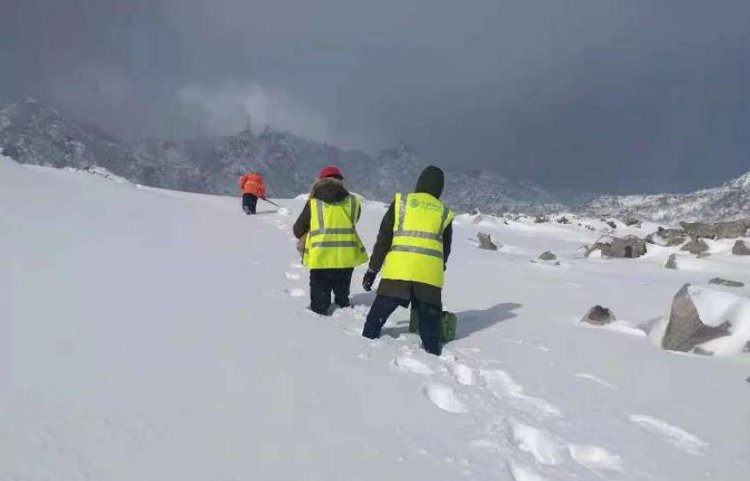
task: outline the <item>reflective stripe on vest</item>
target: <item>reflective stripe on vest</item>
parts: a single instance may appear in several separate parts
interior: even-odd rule
[[[335,268],[346,268],[355,267],[366,262],[368,258],[364,247],[354,227],[361,202],[356,195],[350,194],[346,199],[339,203],[329,204],[314,198],[310,198],[311,218],[310,224],[311,230],[307,237],[303,258],[303,264],[312,269]]]
[[[382,274],[383,279],[404,280],[424,283],[439,287],[443,285],[444,258],[443,249],[443,232],[453,219],[453,213],[436,198],[427,193],[414,193],[409,195],[396,194],[394,202],[396,212],[395,213],[392,245],[386,258]]]

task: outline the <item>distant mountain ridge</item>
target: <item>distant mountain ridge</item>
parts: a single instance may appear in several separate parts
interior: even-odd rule
[[[679,221],[712,221],[731,220],[750,217],[750,172],[730,181],[719,187],[700,190],[692,193],[680,194],[639,195],[619,196],[602,196],[587,204],[582,210],[590,214],[609,215],[617,217],[633,217],[668,223],[675,223]]]
[[[352,189],[370,199],[386,201],[391,199],[394,192],[410,190],[425,164],[406,143],[372,157],[361,152],[341,150],[334,146],[304,139],[289,133],[266,128],[259,135],[247,130],[230,136],[185,141],[149,140],[123,142],[93,126],[63,117],[58,111],[31,98],[0,109],[0,147],[6,155],[22,163],[63,167],[86,168],[95,164],[137,183],[178,190],[217,194],[237,194],[236,175],[239,171],[258,170],[266,176],[271,196],[291,197],[308,191],[319,169],[325,165],[335,163],[341,167]],[[476,208],[489,212],[507,211],[544,212],[563,210],[567,207],[562,197],[531,182],[511,181],[495,173],[471,172],[447,172],[446,202],[457,210],[464,211]]]
[[[331,145],[304,139],[290,133],[267,128],[258,134],[249,131],[214,138],[177,141],[150,139],[126,143],[94,126],[64,117],[55,109],[29,98],[0,109],[0,151],[21,163],[80,168],[99,166],[137,183],[177,190],[215,194],[237,194],[237,173],[252,170],[261,171],[267,179],[271,196],[292,197],[308,190],[319,169],[333,162],[342,168],[351,189],[370,199],[388,201],[396,191],[409,191],[426,162],[422,161],[411,147],[403,143],[374,157],[358,151],[341,150]],[[443,199],[458,212],[476,209],[495,214],[506,212],[541,213],[580,211],[596,215],[630,216],[666,222],[681,220],[714,220],[749,216],[750,173],[715,189],[708,189],[689,194],[668,194],[645,196],[604,196],[597,198],[591,194],[572,191],[554,191],[529,181],[510,180],[492,172],[468,171],[446,171],[447,188]]]

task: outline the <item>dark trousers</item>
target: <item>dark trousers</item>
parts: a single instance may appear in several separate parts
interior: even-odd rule
[[[242,197],[242,206],[245,213],[249,215],[256,213],[256,209],[258,197],[253,194],[245,193]]]
[[[419,332],[424,349],[431,354],[440,355],[441,349],[439,329],[442,312],[439,306],[411,299],[411,309],[416,310],[419,317]],[[376,339],[380,337],[382,327],[398,306],[406,307],[407,301],[397,298],[378,295],[375,300],[368,314],[363,330],[363,336],[372,339]]]
[[[336,304],[340,307],[349,307],[350,286],[353,272],[353,268],[346,268],[342,269],[310,269],[310,284],[311,310],[322,315],[327,315],[331,304],[331,293],[333,292]]]

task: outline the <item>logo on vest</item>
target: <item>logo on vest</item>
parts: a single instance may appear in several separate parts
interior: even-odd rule
[[[435,212],[442,212],[444,206],[430,202],[421,201],[415,198],[409,199],[409,207],[417,209],[423,209]]]

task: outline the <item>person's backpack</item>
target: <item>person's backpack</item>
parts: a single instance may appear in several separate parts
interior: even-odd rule
[[[455,340],[456,332],[457,316],[453,313],[447,311],[443,311],[440,320],[439,326],[440,338],[440,342],[445,343]],[[416,309],[412,309],[411,312],[409,326],[409,332],[414,333],[419,333],[419,316]]]

